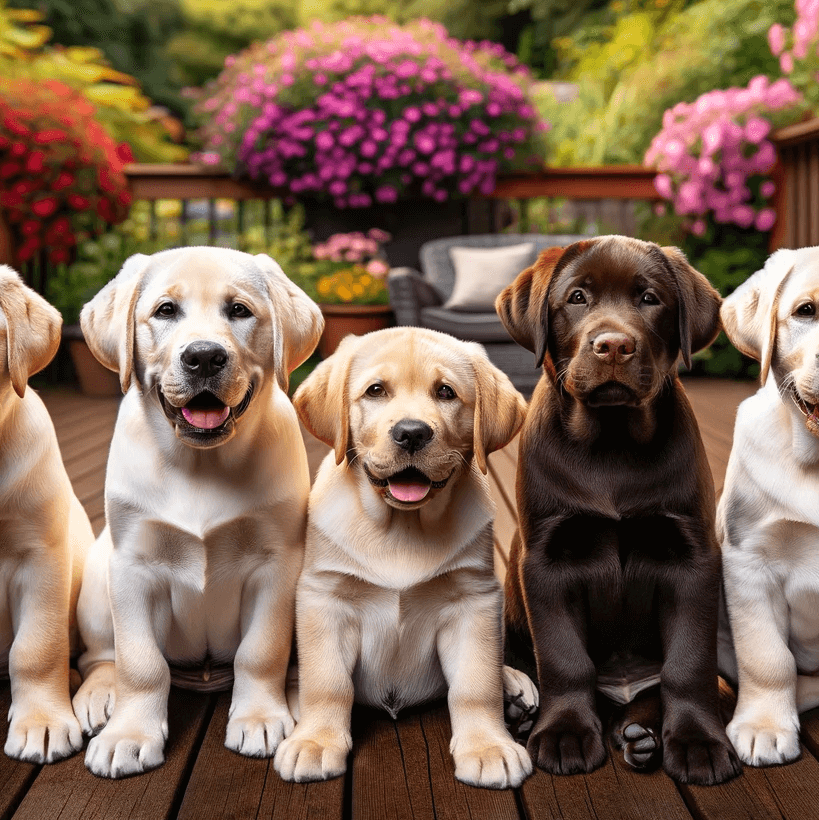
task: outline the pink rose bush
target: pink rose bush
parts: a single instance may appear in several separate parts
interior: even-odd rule
[[[716,222],[767,231],[774,225],[775,211],[767,205],[776,188],[767,176],[776,163],[776,151],[767,136],[771,129],[770,113],[795,107],[802,97],[785,78],[772,83],[764,76],[757,76],[746,87],[712,91],[702,95],[691,104],[681,103],[665,112],[662,129],[652,142],[644,161],[647,166],[656,166],[661,173],[655,178],[655,187],[662,197],[671,201],[677,214],[688,217],[691,232],[702,235],[706,229],[705,218],[710,215]]]
[[[797,16],[793,26],[789,29],[777,23],[771,27],[768,33],[768,39],[772,54],[779,58],[781,71],[787,76],[793,86],[797,88],[814,107],[819,103],[819,0],[796,0],[795,5]]]
[[[338,207],[364,207],[416,193],[442,202],[453,194],[491,193],[499,172],[542,163],[541,132],[548,127],[540,121],[529,96],[531,78],[528,70],[498,44],[460,42],[450,37],[441,25],[422,19],[400,26],[380,17],[350,19],[334,24],[313,23],[309,28],[284,33],[228,59],[220,77],[206,88],[197,109],[209,119],[201,132],[203,148],[198,161],[234,169],[237,175],[264,181],[297,197],[303,194],[329,196]]]

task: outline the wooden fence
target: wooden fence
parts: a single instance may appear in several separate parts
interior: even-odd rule
[[[777,130],[772,135],[780,159],[775,179],[777,190],[774,206],[777,211],[777,221],[773,230],[771,240],[772,249],[783,247],[795,248],[819,245],[819,119],[814,119]]]

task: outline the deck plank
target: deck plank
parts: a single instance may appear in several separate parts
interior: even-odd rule
[[[6,820],[11,817],[37,775],[41,767],[37,765],[13,760],[0,752],[0,820]],[[0,749],[5,745],[8,733],[8,723],[4,718],[8,713],[11,702],[11,692],[8,682],[3,682],[0,686],[0,740]]]
[[[115,781],[95,777],[84,766],[84,752],[58,764],[43,767],[14,815],[14,820],[41,820],[53,818],[64,820],[162,820],[176,816],[176,807],[187,782],[189,770],[198,751],[200,736],[209,716],[212,696],[172,688],[169,700],[169,738],[166,750],[166,763],[158,769],[141,776]]]
[[[253,759],[236,754],[224,746],[230,700],[230,693],[219,694],[213,717],[208,727],[179,811],[179,820],[219,820],[230,817],[252,820],[256,818],[269,818],[273,820],[306,820],[311,817],[326,820],[341,820],[344,794],[343,780],[339,779],[325,783],[307,784],[285,783],[276,773],[271,759]]]

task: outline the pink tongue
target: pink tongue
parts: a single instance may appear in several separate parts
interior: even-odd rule
[[[217,428],[226,420],[230,412],[230,408],[227,405],[220,410],[193,410],[186,407],[182,407],[182,413],[187,422],[196,428],[209,430]]]
[[[394,483],[390,482],[389,489],[392,496],[399,501],[411,503],[419,501],[425,498],[430,489],[430,484],[408,483]]]

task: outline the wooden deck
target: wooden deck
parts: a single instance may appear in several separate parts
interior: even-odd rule
[[[294,786],[280,781],[269,760],[250,760],[223,748],[230,694],[202,695],[173,689],[170,700],[170,734],[166,764],[152,773],[118,782],[97,779],[85,770],[82,753],[51,767],[17,763],[0,754],[0,820],[91,820],[95,818],[185,818],[191,820],[242,818],[394,820],[548,820],[670,820],[750,818],[754,820],[812,820],[819,817],[819,711],[805,717],[803,758],[791,765],[760,770],[747,769],[742,777],[718,788],[678,787],[661,772],[637,775],[613,756],[601,769],[588,776],[554,777],[538,771],[517,791],[494,792],[465,786],[455,781],[448,747],[450,731],[446,706],[440,703],[406,713],[397,722],[378,712],[358,708],[354,715],[354,746],[347,776],[327,783]],[[54,418],[68,472],[97,532],[102,528],[104,466],[117,407],[115,400],[85,398],[68,391],[48,391],[43,396]],[[737,404],[754,390],[753,385],[714,381],[691,381],[686,384],[697,414],[718,490],[722,487]],[[496,535],[498,573],[504,575],[509,542],[515,525],[514,482],[516,443],[490,457],[492,488],[498,507]],[[307,447],[314,470],[326,449],[313,439]],[[7,683],[0,688],[0,712],[7,712],[10,697]]]

